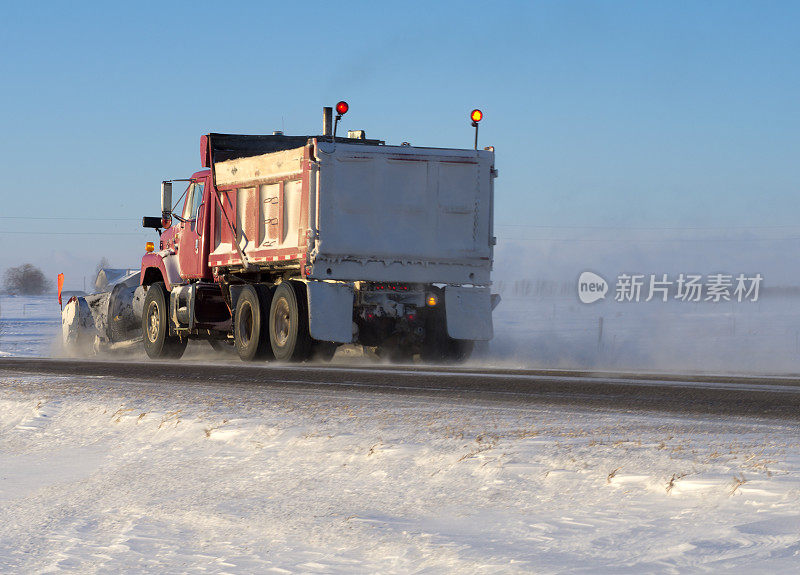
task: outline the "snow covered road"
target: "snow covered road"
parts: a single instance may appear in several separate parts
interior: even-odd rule
[[[800,554],[800,429],[796,422],[739,418],[678,417],[415,395],[376,394],[349,389],[317,390],[142,383],[109,377],[4,374],[0,378],[0,571],[7,572],[369,573],[420,572],[496,573],[745,571],[755,573],[796,572]]]
[[[724,375],[621,373],[555,370],[526,370],[471,367],[367,364],[332,365],[324,362],[295,365],[268,363],[245,363],[217,357],[215,363],[183,360],[179,362],[121,361],[0,357],[0,373],[26,373],[101,376],[134,380],[159,386],[165,383],[198,383],[214,389],[227,386],[251,386],[304,389],[311,393],[318,389],[343,389],[370,390],[384,393],[468,397],[541,404],[602,407],[617,409],[659,411],[708,415],[741,415],[800,420],[800,376],[736,376]]]

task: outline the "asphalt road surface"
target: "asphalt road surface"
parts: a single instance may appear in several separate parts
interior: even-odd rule
[[[800,377],[650,374],[547,370],[484,369],[469,367],[330,365],[320,364],[278,365],[265,364],[170,362],[133,362],[12,357],[0,359],[0,384],[17,373],[104,377],[120,381],[137,381],[202,384],[212,387],[239,386],[259,386],[264,388],[323,389],[328,391],[356,389],[384,393],[491,399],[504,402],[585,406],[627,411],[659,411],[682,413],[800,419]]]

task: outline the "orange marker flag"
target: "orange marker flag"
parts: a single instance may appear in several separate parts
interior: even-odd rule
[[[65,274],[62,273],[58,274],[57,288],[58,290],[58,301],[61,308],[63,309],[62,300],[62,292],[64,281],[64,275]]]

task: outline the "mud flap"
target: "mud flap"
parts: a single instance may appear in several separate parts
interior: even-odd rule
[[[353,339],[353,319],[354,291],[352,285],[347,283],[318,281],[308,281],[306,285],[307,289],[309,316],[309,329],[311,337],[316,340],[343,343],[351,343]]]
[[[445,306],[447,333],[450,338],[462,340],[485,341],[492,339],[493,335],[491,294],[489,288],[468,288],[453,286],[445,286]]]

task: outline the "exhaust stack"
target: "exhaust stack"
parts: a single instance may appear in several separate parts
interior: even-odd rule
[[[323,136],[332,136],[333,112],[332,107],[323,107]]]

